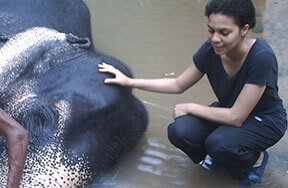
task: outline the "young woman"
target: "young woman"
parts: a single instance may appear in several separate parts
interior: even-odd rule
[[[174,121],[168,128],[168,136],[171,143],[184,152],[196,163],[200,163],[208,153],[213,160],[211,169],[216,163],[226,167],[233,177],[239,179],[241,184],[249,186],[260,183],[268,160],[268,154],[266,149],[278,142],[284,134],[287,126],[286,113],[279,96],[277,83],[278,75],[277,61],[274,53],[268,44],[263,40],[246,37],[248,31],[255,26],[255,9],[251,0],[211,0],[206,6],[205,14],[208,18],[208,39],[193,56],[193,62],[178,78],[148,79],[131,79],[113,67],[104,63],[99,65],[99,71],[112,74],[116,77],[106,79],[105,83],[132,87],[155,92],[170,93],[182,93],[196,83],[206,74],[218,101],[209,106],[192,103],[179,104],[174,107]]]

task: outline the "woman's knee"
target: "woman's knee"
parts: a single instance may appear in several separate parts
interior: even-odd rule
[[[182,143],[184,138],[187,137],[189,137],[190,136],[186,134],[190,132],[190,131],[186,129],[189,129],[189,126],[191,126],[191,122],[189,121],[189,117],[187,116],[182,116],[184,117],[177,118],[174,122],[169,125],[167,130],[168,132],[168,138],[173,145],[178,145]]]
[[[184,143],[194,145],[202,144],[208,134],[206,134],[207,130],[205,128],[203,120],[200,119],[191,115],[186,115],[176,119],[175,122],[171,123],[168,127],[168,137],[171,143],[175,145],[178,145]]]
[[[206,150],[204,146],[204,141],[214,128],[207,122],[199,118],[195,117],[191,115],[187,115],[176,119],[176,121],[172,123],[168,126],[168,138],[172,144],[186,153],[193,161],[193,162],[198,163],[203,159],[206,154]]]
[[[167,129],[168,138],[170,142],[174,145],[176,145],[176,146],[180,144],[183,137],[183,134],[181,130],[180,126],[177,125],[177,122],[174,122],[170,124]]]

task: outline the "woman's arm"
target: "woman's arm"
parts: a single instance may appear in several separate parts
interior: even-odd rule
[[[194,64],[193,62],[179,77],[175,78],[170,78],[148,79],[140,79],[132,78],[128,77],[114,67],[105,63],[101,64],[99,64],[99,71],[101,72],[110,73],[114,75],[116,77],[112,78],[109,78],[105,79],[105,83],[110,84],[116,84],[124,86],[132,87],[144,90],[163,93],[181,93],[188,89],[188,88],[192,86],[203,77],[204,74],[198,70]]]
[[[245,84],[234,104],[231,108],[211,107],[203,105],[193,103],[181,104],[176,105],[174,109],[174,118],[184,115],[189,114],[189,113],[202,118],[212,121],[229,125],[237,127],[241,127],[243,123],[247,118],[258,102],[263,94],[266,86],[261,86],[253,84]]]

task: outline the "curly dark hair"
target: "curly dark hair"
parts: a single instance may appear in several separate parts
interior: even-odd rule
[[[206,6],[205,12],[205,16],[209,17],[212,14],[221,14],[233,17],[235,21],[236,24],[241,28],[242,28],[247,24],[249,25],[249,29],[251,29],[255,27],[256,23],[255,12],[255,8],[251,0],[211,0]]]

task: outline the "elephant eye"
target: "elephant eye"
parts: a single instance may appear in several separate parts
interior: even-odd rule
[[[54,129],[55,129],[55,126],[57,123],[58,116],[56,114],[53,110],[47,107],[41,106],[35,110],[28,115],[27,116],[25,119],[25,125],[28,127],[25,127],[29,130],[31,130],[34,132],[41,132],[45,130]]]
[[[35,122],[35,123],[39,125],[44,126],[48,119],[45,117],[45,114],[37,113],[38,114],[34,114],[36,115]]]

